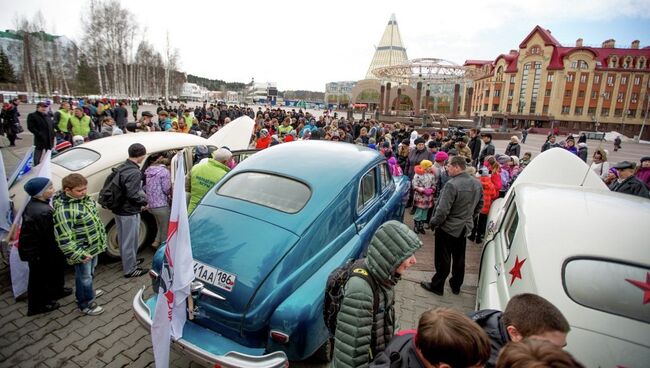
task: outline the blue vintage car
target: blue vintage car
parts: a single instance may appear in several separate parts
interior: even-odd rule
[[[383,222],[394,219],[402,220],[404,209],[403,199],[409,185],[406,177],[392,178],[385,158],[376,151],[352,144],[320,141],[306,141],[278,145],[255,154],[241,163],[218,183],[203,199],[189,219],[196,280],[192,285],[195,310],[194,319],[186,323],[182,338],[174,344],[199,363],[226,367],[273,366],[282,367],[290,360],[301,360],[330,349],[329,335],[323,320],[323,304],[326,279],[332,270],[349,260],[363,256],[375,231]],[[136,317],[146,328],[150,327],[157,296],[143,300],[143,289],[134,298],[133,305]],[[161,246],[154,258],[153,272],[154,282],[161,265],[164,250]]]

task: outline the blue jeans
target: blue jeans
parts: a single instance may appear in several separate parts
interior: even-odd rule
[[[98,257],[96,256],[89,262],[74,265],[75,271],[75,294],[78,307],[82,310],[88,307],[95,297],[95,293],[93,287],[93,277]]]

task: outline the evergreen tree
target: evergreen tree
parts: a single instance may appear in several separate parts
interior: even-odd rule
[[[7,56],[2,48],[0,48],[0,83],[16,83],[16,78],[14,70]]]
[[[86,95],[97,94],[100,92],[96,70],[95,68],[89,65],[86,56],[80,53],[79,58],[79,62],[77,67],[76,80],[76,86],[75,90],[76,94],[81,95]]]

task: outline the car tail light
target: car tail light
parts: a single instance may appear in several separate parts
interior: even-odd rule
[[[275,330],[271,330],[270,335],[271,339],[276,342],[280,343],[285,344],[289,342],[289,335],[280,331]]]

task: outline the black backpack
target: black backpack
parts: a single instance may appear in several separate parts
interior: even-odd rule
[[[118,209],[123,204],[124,200],[123,192],[120,185],[119,167],[117,168],[113,168],[111,173],[106,179],[102,188],[99,193],[97,202],[104,208],[112,211]]]
[[[330,332],[330,336],[334,336],[336,330],[337,320],[337,316],[340,310],[342,301],[344,296],[344,288],[348,281],[352,277],[359,277],[365,280],[371,286],[373,294],[373,324],[374,326],[377,312],[379,309],[379,299],[377,293],[377,287],[374,280],[370,275],[366,267],[364,259],[351,260],[331,272],[327,279],[323,312],[325,324]],[[376,345],[376,334],[373,327],[371,337],[371,348],[373,352]]]

